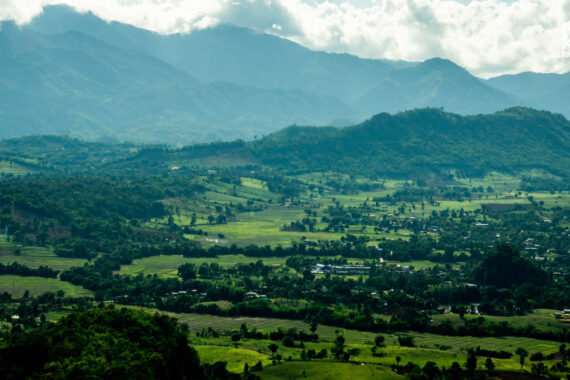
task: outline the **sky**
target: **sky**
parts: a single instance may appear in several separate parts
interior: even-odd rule
[[[0,20],[14,19],[21,24],[28,22],[42,11],[43,5],[65,3],[82,12],[91,11],[102,19],[122,22],[161,33],[190,33],[194,30],[227,23],[251,28],[290,39],[312,49],[333,52],[344,52],[367,58],[383,58],[397,60],[420,61],[434,57],[447,58],[466,68],[474,74],[485,78],[503,74],[527,71],[564,73],[570,71],[570,0],[292,0],[0,0]]]

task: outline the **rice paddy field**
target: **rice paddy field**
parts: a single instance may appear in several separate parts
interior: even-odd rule
[[[507,322],[512,326],[516,328],[522,328],[532,324],[537,330],[548,332],[556,332],[568,328],[569,324],[565,320],[555,319],[552,314],[560,310],[546,309],[535,309],[534,311],[526,315],[520,316],[512,316],[506,317],[485,315],[484,317],[485,321],[497,323],[502,322]],[[464,324],[458,314],[449,313],[451,314],[432,315],[435,324],[438,324],[448,319],[454,327]],[[468,314],[463,317],[468,320],[479,318],[478,316]]]
[[[407,377],[396,374],[392,371],[390,367],[361,363],[316,362],[286,362],[273,366],[266,367],[262,372],[256,374],[264,380],[279,379],[295,379],[306,378],[322,380],[337,379],[365,380],[368,379],[404,379]]]
[[[0,162],[0,175],[8,175],[21,176],[32,173],[35,171],[29,169],[22,165],[12,162],[3,160],[1,161]]]
[[[463,365],[467,357],[468,349],[478,347],[489,350],[513,352],[519,347],[523,347],[531,354],[541,352],[545,355],[558,352],[559,342],[519,337],[494,337],[446,336],[425,333],[407,332],[400,332],[396,334],[382,334],[385,338],[385,346],[376,350],[386,355],[381,357],[373,356],[371,350],[376,333],[345,329],[322,325],[318,325],[317,332],[319,339],[318,343],[305,342],[303,349],[329,350],[329,357],[325,359],[315,359],[311,363],[299,362],[302,347],[284,347],[282,343],[268,340],[242,339],[238,342],[232,342],[230,338],[232,332],[237,332],[244,323],[250,331],[254,329],[266,333],[280,329],[285,330],[292,329],[309,331],[309,325],[302,321],[281,319],[241,317],[236,318],[207,315],[167,313],[187,325],[192,336],[191,343],[198,351],[205,362],[214,362],[224,358],[228,363],[228,368],[241,372],[245,363],[251,366],[261,360],[263,364],[270,363],[269,357],[271,353],[268,347],[271,343],[278,343],[278,352],[284,360],[290,357],[294,361],[271,366],[268,374],[279,373],[287,368],[306,368],[315,366],[324,369],[333,364],[352,365],[363,363],[372,366],[380,366],[380,371],[389,370],[385,373],[397,376],[388,367],[394,363],[397,356],[401,357],[401,365],[410,361],[421,366],[430,361],[436,361],[439,365],[448,367],[456,361]],[[357,349],[359,352],[351,357],[351,363],[343,363],[331,362],[330,351],[335,338],[339,334],[345,336],[346,350]],[[514,355],[509,359],[492,359],[499,370],[520,370],[519,358]],[[416,347],[401,347],[398,343],[398,335],[411,335],[414,339]],[[195,334],[206,330],[210,327],[222,335],[218,338],[199,337]],[[479,369],[483,370],[484,358],[479,358]],[[542,312],[538,311],[535,318],[539,318]],[[143,309],[152,312],[152,309]]]
[[[55,270],[62,271],[71,268],[71,267],[82,266],[88,261],[84,259],[66,258],[58,257],[51,249],[40,247],[34,247],[28,246],[24,247],[5,241],[0,240],[0,263],[5,264],[9,264],[15,262],[33,268],[37,268],[40,266],[47,266]]]
[[[255,245],[288,246],[295,242],[300,242],[305,238],[312,241],[326,240],[333,241],[338,240],[347,233],[324,232],[327,223],[322,223],[320,219],[327,207],[340,203],[345,207],[359,206],[378,197],[384,197],[404,188],[414,186],[411,181],[397,180],[382,180],[372,181],[362,178],[361,182],[370,184],[376,190],[347,194],[339,193],[325,186],[325,190],[321,193],[309,192],[301,196],[298,204],[283,203],[277,194],[270,192],[263,181],[243,176],[240,185],[232,185],[221,182],[205,181],[206,193],[194,199],[174,199],[164,200],[167,205],[175,207],[178,211],[174,218],[175,223],[181,226],[190,226],[191,215],[196,214],[196,222],[193,228],[206,232],[208,236],[189,234],[185,236],[205,246],[235,244],[239,246]],[[462,200],[436,199],[435,203],[424,202],[421,207],[417,204],[413,206],[411,202],[379,203],[376,208],[376,216],[390,215],[396,221],[403,218],[426,218],[434,211],[439,213],[444,210],[472,212],[481,209],[483,205],[531,205],[530,196],[537,202],[543,202],[544,207],[570,206],[570,196],[569,192],[519,192],[520,178],[500,173],[491,173],[484,178],[458,178],[448,184],[454,186],[463,186],[469,189],[476,187],[493,188],[493,192],[472,193],[472,198]],[[368,237],[371,245],[382,239],[396,239],[409,240],[411,231],[400,230],[385,232],[376,232],[370,227],[352,224],[348,229],[352,235]],[[249,200],[258,211],[252,212],[241,212],[231,216],[225,224],[208,224],[208,216],[217,215],[216,208],[240,204],[245,205]],[[283,226],[304,218],[306,209],[314,210],[317,214],[317,232],[300,232],[283,230]],[[308,173],[293,178],[308,184],[321,185],[331,179],[342,181],[344,177],[334,173]],[[149,226],[165,226],[167,219],[153,221]],[[402,206],[405,210],[405,215],[398,212]]]
[[[278,352],[283,358],[282,363],[274,364],[268,345],[275,342],[267,340],[243,339],[232,343],[231,334],[245,324],[249,330],[254,329],[266,333],[280,329],[309,330],[309,325],[303,321],[272,318],[224,317],[211,315],[166,313],[187,325],[191,336],[191,345],[196,348],[203,363],[214,363],[220,360],[226,361],[229,371],[242,373],[246,363],[250,367],[261,361],[264,370],[257,373],[262,379],[296,379],[305,377],[313,379],[366,379],[370,378],[403,379],[389,368],[400,356],[402,365],[410,361],[422,366],[429,361],[436,361],[438,365],[448,367],[454,362],[464,365],[470,348],[480,347],[487,350],[515,352],[516,348],[523,347],[531,354],[540,352],[546,355],[557,352],[560,342],[518,337],[493,337],[449,336],[411,332],[385,333],[385,346],[378,349],[384,356],[373,355],[372,348],[376,333],[342,329],[337,327],[318,325],[319,342],[304,343],[304,347],[286,347],[278,341]],[[192,214],[196,214],[196,222],[191,228],[203,230],[208,235],[193,233],[184,236],[205,246],[235,244],[239,246],[256,245],[286,246],[305,240],[338,240],[347,234],[321,231],[327,225],[319,221],[316,232],[284,231],[283,226],[306,217],[305,209],[316,210],[318,221],[324,214],[322,210],[338,202],[345,207],[358,206],[377,197],[383,197],[411,184],[405,181],[385,180],[373,182],[379,189],[355,194],[337,194],[328,189],[321,193],[306,194],[297,205],[282,202],[279,196],[270,192],[263,181],[242,176],[240,185],[207,182],[207,192],[194,199],[170,199],[162,201],[169,207],[175,208],[174,222],[180,226],[190,226]],[[493,173],[483,179],[458,179],[454,184],[469,187],[492,187],[495,192],[483,193],[470,200],[442,200],[413,209],[410,202],[404,202],[406,215],[398,215],[398,209],[402,204],[379,203],[377,215],[393,214],[390,218],[426,217],[434,211],[453,210],[475,211],[486,204],[530,204],[529,196],[549,207],[570,205],[570,194],[545,192],[519,193],[514,191],[520,184],[519,178]],[[131,265],[122,265],[119,273],[126,275],[156,275],[162,278],[177,278],[178,267],[184,264],[216,263],[223,267],[253,263],[261,259],[236,254],[210,258],[187,258],[180,255],[163,255],[134,260]],[[59,258],[49,248],[21,247],[0,239],[0,263],[16,262],[35,268],[44,265],[59,271],[86,264],[86,260]],[[2,275],[0,279],[0,292],[7,291],[14,297],[21,297],[27,290],[33,295],[60,290],[73,297],[93,294],[80,287],[54,279]],[[535,326],[537,330],[557,332],[568,327],[564,323],[553,318],[553,309],[539,309],[527,315],[510,317],[484,316],[487,322],[508,322],[514,327]],[[349,363],[334,362],[330,357],[309,362],[300,360],[302,349],[329,350],[338,334],[345,336],[347,350],[355,350]],[[348,229],[352,235],[369,237],[368,245],[373,246],[382,239],[409,239],[411,231],[403,230],[378,233],[368,226],[352,225]],[[239,204],[245,205],[249,201],[257,211],[235,213],[226,224],[208,224],[208,216],[215,215],[219,208]],[[331,173],[312,173],[295,177],[307,183],[319,184],[337,176]],[[492,359],[499,370],[520,371],[518,356],[508,359]],[[427,261],[396,262],[389,260],[388,265],[410,266],[417,270],[432,268],[438,264]],[[432,315],[434,325],[449,320],[453,326],[463,325],[463,321],[457,314]],[[398,343],[398,335],[412,335],[416,347],[401,347]],[[287,258],[261,258],[265,265],[283,266]],[[199,335],[210,327],[222,335],[218,339]],[[156,219],[148,222],[147,227],[163,227],[169,222],[165,219]],[[228,301],[211,301],[225,311],[233,305]],[[17,168],[0,163],[0,174],[9,169],[17,172]],[[478,368],[483,369],[484,358],[479,358]],[[61,315],[53,314],[49,319],[56,319]],[[467,314],[464,319],[479,318]],[[158,310],[143,308],[151,313]],[[354,259],[348,262],[362,261]]]
[[[92,292],[79,286],[74,285],[57,279],[49,278],[8,275],[0,275],[0,293],[7,292],[11,294],[13,298],[21,298],[27,290],[31,296],[37,296],[49,292],[56,292],[60,290],[64,291],[66,296],[75,297],[92,296]]]
[[[267,258],[263,258],[247,257],[243,255],[226,255],[214,258],[187,258],[180,255],[163,255],[134,260],[132,264],[122,266],[120,273],[128,275],[148,274],[168,278],[173,278],[177,277],[178,267],[187,263],[192,263],[198,266],[203,263],[216,263],[223,267],[231,267],[238,264],[245,264],[254,263],[261,259],[267,265],[282,265],[286,263],[286,258],[279,258],[275,257]]]

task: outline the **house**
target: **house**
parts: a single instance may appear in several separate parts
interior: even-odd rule
[[[311,267],[311,273],[318,274],[331,273],[331,266],[318,263]]]
[[[249,300],[258,299],[266,301],[270,301],[269,297],[266,296],[268,295],[260,294],[256,293],[256,292],[251,291],[247,293],[244,295],[245,300]]]
[[[250,291],[251,292],[247,292],[244,297],[246,300],[255,299],[259,297],[259,296],[256,292]]]
[[[318,274],[337,274],[344,275],[365,274],[369,274],[370,268],[362,264],[350,265],[343,265],[337,266],[322,264],[318,263],[310,267],[311,273]]]

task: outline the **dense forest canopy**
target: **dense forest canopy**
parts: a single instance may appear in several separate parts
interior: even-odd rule
[[[48,323],[35,330],[14,335],[0,350],[0,366],[6,379],[37,378],[67,379],[71,378],[156,379],[206,379],[205,375],[196,352],[188,344],[187,332],[173,319],[163,315],[153,315],[126,309],[105,308],[89,310],[69,315],[55,324]]]

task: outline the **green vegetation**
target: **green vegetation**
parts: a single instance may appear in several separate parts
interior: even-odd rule
[[[67,295],[71,297],[80,297],[92,295],[92,292],[79,286],[74,285],[64,281],[60,281],[57,279],[37,277],[25,277],[13,275],[0,275],[0,293],[5,292],[9,293],[13,298],[20,298],[27,294],[31,296],[37,296],[49,292],[56,292],[61,290]]]
[[[21,337],[46,329],[46,323],[110,303],[149,312],[164,312],[178,320],[201,359],[204,375],[262,378],[337,375],[346,377],[473,378],[492,367],[497,375],[524,370],[555,377],[568,375],[569,316],[564,310],[570,305],[570,199],[562,167],[518,167],[516,161],[499,156],[497,165],[485,164],[486,156],[473,161],[481,170],[466,166],[445,167],[433,161],[426,175],[409,174],[408,169],[422,167],[397,155],[378,171],[383,154],[364,143],[369,153],[355,150],[353,159],[335,140],[367,137],[372,145],[372,130],[381,135],[392,128],[413,139],[414,125],[422,120],[441,134],[473,124],[482,128],[472,138],[490,128],[506,128],[524,115],[523,130],[529,133],[531,121],[551,122],[551,129],[567,128],[554,116],[520,109],[485,117],[462,118],[435,110],[414,111],[391,117],[381,115],[360,126],[341,130],[310,131],[314,152],[303,139],[304,128],[294,128],[258,141],[202,145],[173,150],[162,147],[113,146],[53,137],[39,137],[0,142],[0,154],[36,173],[32,176],[5,175],[0,182],[0,350]],[[238,150],[250,159],[254,152],[260,159],[245,166],[217,163],[206,167],[195,162]],[[463,145],[452,150],[454,159],[468,160],[473,152]],[[290,160],[273,164],[267,159],[291,153]],[[401,146],[391,137],[394,146],[410,155],[416,145]],[[514,138],[523,145],[523,135]]]
[[[9,243],[11,242],[0,241],[0,264],[9,264],[15,262],[25,265],[32,268],[37,268],[41,266],[46,266],[55,270],[62,271],[77,266],[82,266],[88,261],[80,258],[67,258],[58,256],[50,249],[42,247],[27,246],[23,247],[17,244]]]
[[[250,349],[246,349],[212,345],[193,345],[194,349],[198,352],[200,359],[203,363],[213,364],[222,360],[227,362],[227,370],[234,373],[239,373],[243,372],[246,363],[249,367],[253,367],[259,362],[261,362],[264,368],[271,364],[271,359],[268,355],[259,353]]]
[[[140,273],[147,275],[148,274],[152,275],[156,274],[162,277],[167,277],[176,278],[178,275],[178,268],[182,265],[188,263],[194,264],[198,267],[203,263],[214,263],[224,267],[232,267],[239,264],[247,264],[254,263],[260,259],[253,257],[247,257],[243,255],[227,255],[211,258],[190,258],[179,255],[171,255],[163,256],[154,256],[133,261],[132,264],[121,267],[120,273],[128,275],[136,275]],[[275,258],[264,258],[265,265],[285,265],[286,258]]]
[[[393,379],[403,379],[404,377],[396,374],[388,367],[375,365],[355,363],[324,363],[302,362],[291,362],[276,366],[266,368],[261,376],[262,379],[297,379],[304,378],[325,380],[334,378],[343,379],[375,379],[379,378],[392,380]]]
[[[109,308],[100,310],[95,309],[66,316],[60,322],[53,324],[43,324],[39,329],[15,336],[6,346],[0,348],[0,363],[7,378],[38,377],[62,378],[79,377],[100,378],[104,377],[123,378],[208,378],[201,367],[195,350],[189,347],[185,333],[175,322],[163,316]]]

